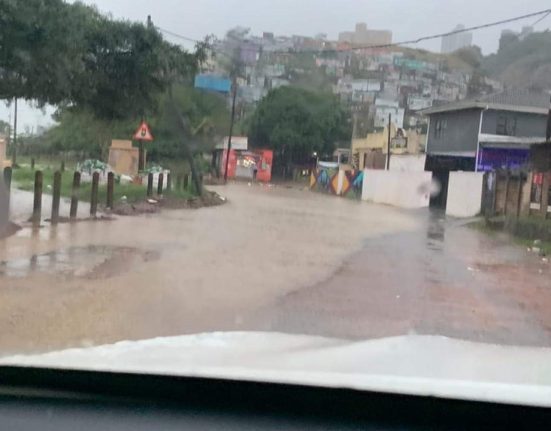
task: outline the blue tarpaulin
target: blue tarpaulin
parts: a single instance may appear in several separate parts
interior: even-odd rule
[[[206,74],[200,74],[196,75],[194,84],[195,88],[198,88],[213,91],[224,93],[229,93],[231,89],[231,82],[229,78],[214,75]]]

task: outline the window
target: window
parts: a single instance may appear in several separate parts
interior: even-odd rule
[[[505,115],[498,115],[496,127],[496,134],[499,135],[511,136],[515,136],[516,132],[516,117],[509,117]]]
[[[447,127],[447,119],[440,119],[436,121],[435,128],[435,136],[436,138],[440,138],[444,136],[445,130]]]

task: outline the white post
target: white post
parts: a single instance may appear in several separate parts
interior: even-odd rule
[[[479,127],[477,138],[477,145],[475,157],[475,167],[474,172],[478,172],[479,153],[480,151],[480,138],[482,126],[483,119],[483,115],[484,111],[488,109],[487,105],[486,108],[481,110],[480,114],[480,118]]]

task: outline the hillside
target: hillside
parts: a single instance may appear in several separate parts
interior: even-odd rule
[[[551,32],[547,31],[545,32],[533,33],[521,40],[517,38],[512,39],[501,46],[497,53],[484,57],[481,66],[483,72],[493,78],[502,81],[506,86],[519,88],[534,87],[541,89],[551,89]]]

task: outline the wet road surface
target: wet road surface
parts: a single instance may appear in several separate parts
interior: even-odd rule
[[[490,343],[543,346],[551,346],[551,265],[522,247],[515,244],[505,235],[491,236],[467,226],[465,222],[446,218],[439,212],[417,211],[417,217],[424,222],[420,229],[365,240],[362,250],[352,254],[332,276],[315,286],[288,294],[267,310],[274,322],[270,328],[285,332],[294,332],[294,328],[302,328],[303,333],[362,339],[403,334],[443,335],[457,338]]]
[[[218,189],[230,199],[227,205],[196,210],[166,210],[159,214],[119,218],[113,221],[67,224],[35,230],[27,227],[8,239],[0,240],[0,354],[44,351],[74,346],[97,345],[121,340],[225,330],[266,330],[358,339],[413,333],[443,335],[479,341],[542,346],[551,346],[551,265],[502,237],[492,237],[428,210],[408,211],[280,187],[236,185]]]

